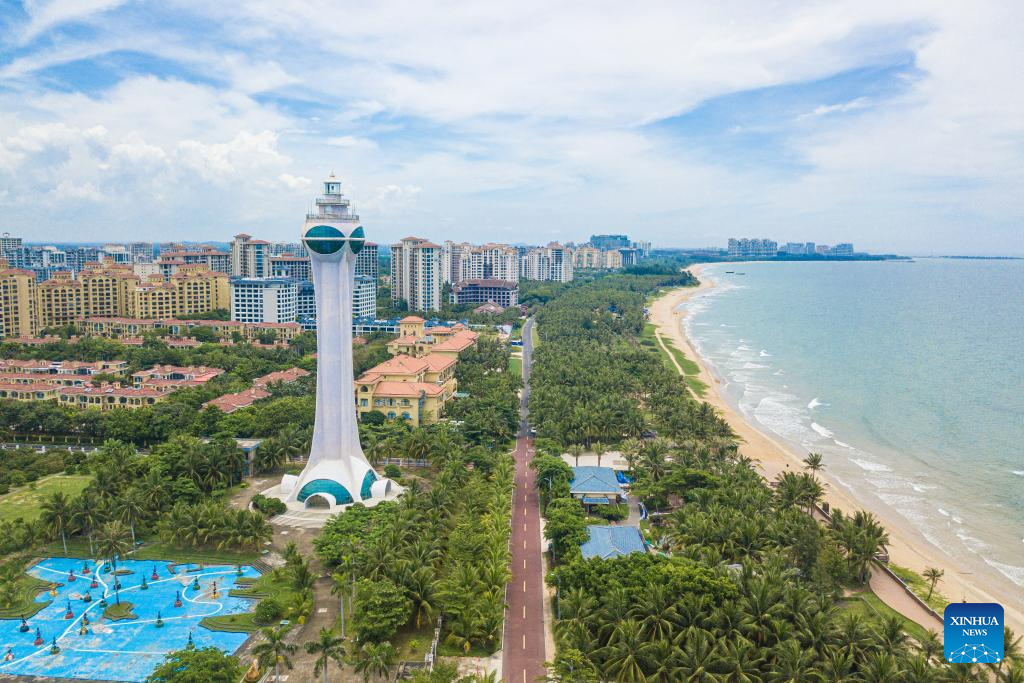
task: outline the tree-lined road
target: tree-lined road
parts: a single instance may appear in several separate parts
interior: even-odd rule
[[[515,486],[513,494],[511,548],[511,568],[512,578],[506,589],[507,605],[503,644],[502,680],[514,683],[531,683],[545,674],[545,643],[543,605],[543,576],[540,537],[540,522],[539,501],[535,483],[535,472],[528,466],[533,454],[533,439],[529,436],[528,407],[530,392],[529,383],[532,349],[532,331],[534,322],[532,317],[525,322],[522,330],[523,348],[523,387],[520,409],[520,429],[514,454],[515,464]]]

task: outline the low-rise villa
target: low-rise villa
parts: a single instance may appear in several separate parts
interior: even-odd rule
[[[408,421],[414,426],[434,423],[439,419],[444,403],[454,397],[457,385],[454,374],[456,359],[438,354],[430,354],[420,357],[399,354],[367,371],[355,381],[356,395],[356,409],[360,419],[367,413],[375,410],[383,413],[389,418],[399,417]]]
[[[615,471],[609,467],[581,466],[572,468],[574,477],[570,483],[570,492],[573,497],[581,501],[586,508],[590,511],[594,505],[602,505],[617,504],[624,501],[625,497]]]
[[[638,527],[634,526],[623,526],[589,525],[587,528],[589,539],[580,546],[582,556],[585,560],[595,557],[603,559],[610,559],[637,552],[642,553],[647,552],[646,544]]]
[[[451,326],[439,325],[427,328],[425,319],[417,316],[408,316],[399,321],[399,336],[387,344],[388,351],[393,355],[403,354],[419,357],[429,354],[439,354],[457,358],[463,352],[476,346],[479,334],[469,329],[460,322]]]

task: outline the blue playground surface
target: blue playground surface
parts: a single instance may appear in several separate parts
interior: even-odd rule
[[[252,599],[228,596],[238,577],[236,565],[173,565],[165,561],[119,561],[116,568],[132,572],[115,577],[121,582],[120,601],[132,603],[136,619],[113,621],[103,618],[102,597],[115,604],[114,574],[107,572],[109,562],[64,558],[51,558],[42,561],[27,571],[34,576],[59,583],[55,597],[44,591],[36,598],[37,602],[53,602],[28,620],[29,631],[21,632],[21,619],[0,620],[0,674],[121,681],[143,681],[163,660],[166,653],[186,647],[190,634],[197,648],[212,646],[232,654],[247,640],[248,634],[211,631],[198,625],[202,617],[249,612],[256,606]],[[260,574],[250,566],[242,566],[242,577],[257,578]],[[87,633],[82,635],[83,617],[88,617]],[[50,653],[55,638],[59,653]],[[193,581],[199,577],[199,590],[193,589]],[[158,611],[164,626],[156,626]],[[37,630],[43,644],[36,646]],[[69,572],[74,572],[75,580],[69,582]],[[83,601],[87,591],[93,600]],[[141,589],[144,576],[148,589]],[[178,596],[182,607],[174,607]],[[218,596],[212,595],[215,582]],[[90,587],[94,579],[98,587]]]

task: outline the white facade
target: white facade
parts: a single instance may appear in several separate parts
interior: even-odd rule
[[[427,240],[415,237],[408,237],[391,246],[392,301],[396,303],[404,300],[410,311],[420,311],[427,312],[441,309],[441,291],[443,283],[442,264],[442,247]]]
[[[521,279],[563,282],[572,281],[574,272],[571,250],[558,243],[551,243],[545,247],[536,247],[530,249],[519,258],[519,275]]]
[[[358,216],[350,212],[348,200],[342,195],[340,183],[332,176],[324,183],[324,195],[317,199],[317,212],[307,215],[303,232],[303,241],[312,260],[312,271],[318,318],[317,340],[318,344],[315,422],[310,455],[306,466],[298,477],[285,475],[279,491],[287,504],[308,507],[327,507],[331,510],[355,502],[384,498],[391,490],[391,482],[375,473],[362,452],[356,418],[352,361],[352,327],[355,262],[365,240]]]
[[[295,322],[298,312],[298,291],[296,281],[285,278],[240,278],[231,280],[231,320],[249,323],[267,322],[272,323],[280,323]]]
[[[376,316],[376,282],[369,277],[357,275],[355,278],[353,292],[353,315],[356,317]]]
[[[255,240],[248,234],[242,233],[235,236],[230,246],[231,275],[236,277],[261,278],[272,275],[271,255],[269,243],[261,240]]]

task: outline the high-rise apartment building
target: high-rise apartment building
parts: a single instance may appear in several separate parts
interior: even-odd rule
[[[5,259],[8,268],[22,268],[26,265],[25,260],[25,252],[22,238],[13,236],[9,232],[4,232],[0,237],[0,258]]]
[[[220,250],[208,245],[202,245],[186,247],[182,245],[165,245],[173,248],[161,249],[159,262],[164,263],[173,262],[188,265],[193,265],[197,264],[204,265],[212,271],[230,274],[231,270],[232,257],[230,253]],[[166,277],[171,273],[165,273]]]
[[[442,271],[442,247],[427,240],[416,237],[408,237],[391,246],[391,274],[392,302],[396,303],[404,301],[411,311],[431,311],[441,309]]]
[[[229,310],[231,303],[231,295],[229,278],[225,273],[212,271],[204,265],[182,265],[168,280],[173,286],[176,298],[176,315],[192,315],[218,309]],[[138,315],[134,317],[148,317]]]
[[[54,327],[73,324],[84,316],[85,308],[84,286],[81,281],[73,279],[73,274],[69,271],[59,271],[49,279],[39,284],[37,288],[39,323],[40,328]]]
[[[776,256],[778,252],[778,246],[776,241],[765,238],[730,238],[728,242],[728,253],[730,258],[750,258],[754,259],[765,258],[772,258]]]
[[[231,275],[235,277],[252,278],[263,278],[271,276],[270,245],[267,241],[253,239],[250,235],[242,233],[235,236],[231,244],[230,252],[231,258]]]
[[[296,321],[298,309],[298,286],[295,280],[287,278],[236,278],[231,280],[231,320],[247,323],[267,322],[272,323],[287,323]]]
[[[603,252],[595,247],[589,246],[582,246],[573,250],[573,259],[574,269],[587,270],[604,268]]]
[[[519,278],[519,268],[518,249],[507,245],[490,243],[478,246],[469,246],[460,251],[459,256],[458,277],[454,282],[485,279],[517,282]]]
[[[79,273],[85,270],[87,264],[92,263],[96,263],[100,261],[101,250],[95,247],[86,247],[69,248],[65,250],[66,255],[67,267],[75,273]]]
[[[372,279],[374,284],[374,289],[376,292],[376,284],[379,278],[379,244],[371,242],[365,242],[363,247],[357,256],[355,264],[355,275],[367,277]]]
[[[36,278],[33,271],[8,267],[6,259],[0,258],[0,336],[5,337],[34,336],[38,330],[38,317],[36,293]]]
[[[442,280],[443,284],[454,284],[462,278],[459,271],[461,262],[461,255],[463,250],[471,248],[470,243],[459,243],[447,240],[442,244],[441,266]]]
[[[308,256],[302,257],[297,256],[291,253],[284,253],[280,255],[270,257],[272,274],[275,277],[285,277],[303,281],[311,281],[311,271],[310,260]]]
[[[140,280],[134,273],[130,266],[109,266],[96,264],[85,269],[79,277],[83,284],[83,302],[89,316],[128,316],[130,307],[131,292]]]
[[[566,247],[558,243],[553,242],[544,247],[534,247],[527,250],[519,259],[520,273],[520,279],[565,282],[573,280],[573,262],[571,251]]]
[[[178,312],[176,287],[171,283],[166,281],[159,275],[151,275],[147,280],[138,284],[132,289],[128,309],[128,317],[144,319],[174,318]]]
[[[153,261],[154,251],[154,244],[149,242],[132,242],[126,244],[125,247],[130,256],[133,263],[148,263]]]

